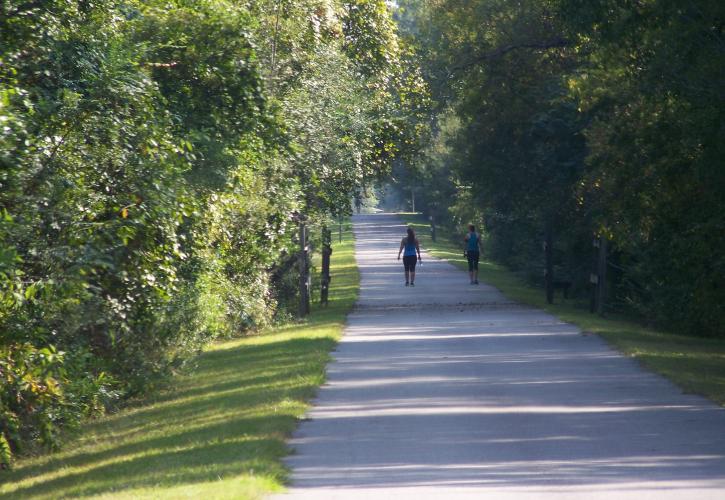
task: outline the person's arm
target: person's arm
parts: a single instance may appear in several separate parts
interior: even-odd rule
[[[400,260],[400,257],[401,253],[403,250],[405,242],[405,238],[404,237],[401,241],[401,242],[397,259]]]
[[[463,256],[466,257],[467,257],[467,245],[469,238],[469,233],[465,233],[467,234],[464,237],[464,243]]]
[[[419,242],[417,238],[416,238],[415,242],[415,246],[417,251],[418,256],[418,260],[422,262],[422,259],[420,253]]]

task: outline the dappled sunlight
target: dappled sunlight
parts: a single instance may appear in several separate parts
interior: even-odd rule
[[[411,330],[408,334],[403,331],[395,333],[391,333],[387,331],[377,333],[373,331],[367,335],[363,334],[356,335],[354,339],[349,340],[348,342],[379,342],[382,335],[387,340],[393,341],[402,340],[429,340],[479,338],[493,337],[497,338],[510,337],[531,337],[554,336],[560,336],[560,333],[524,332],[506,333],[478,333],[480,334],[470,333],[466,334],[460,333],[454,333],[435,335],[437,334],[422,334]]]
[[[558,414],[571,414],[580,415],[585,414],[647,412],[666,410],[698,410],[695,406],[670,405],[650,406],[623,406],[610,403],[600,406],[571,405],[567,406],[555,406],[551,405],[533,406],[518,405],[508,406],[497,404],[491,406],[477,405],[473,404],[469,401],[441,398],[431,400],[419,399],[407,399],[403,401],[391,401],[360,405],[331,405],[314,413],[314,419],[364,418],[369,417],[398,416],[409,416],[413,417],[422,416],[454,415],[458,416],[467,415],[512,415],[519,416],[527,414],[551,415]]]
[[[301,468],[298,472],[301,484],[317,480],[322,476],[326,476],[325,487],[359,488],[368,486],[402,488],[415,486],[440,488],[443,495],[450,487],[473,486],[491,486],[524,487],[533,485],[529,470],[548,475],[545,486],[559,485],[564,486],[587,485],[588,478],[595,478],[606,487],[611,486],[616,492],[616,485],[628,490],[687,488],[723,488],[723,481],[709,479],[698,471],[702,469],[708,469],[722,457],[705,455],[679,456],[658,455],[628,457],[615,460],[594,459],[571,461],[564,460],[500,461],[495,460],[485,464],[478,462],[451,464],[428,463],[415,461],[411,463],[373,463],[340,471],[324,471],[314,468]],[[640,479],[639,474],[650,476],[656,474],[661,482]],[[388,478],[407,477],[408,481],[400,482]],[[682,480],[681,475],[692,475],[692,480]],[[557,443],[563,440],[553,439]],[[579,490],[582,495],[585,490]]]
[[[244,462],[256,460],[256,449],[274,447],[278,456],[284,453],[284,435],[273,429],[290,431],[303,407],[301,396],[308,394],[321,382],[317,374],[305,374],[306,356],[324,352],[327,339],[315,340],[288,339],[269,342],[263,346],[248,346],[238,341],[209,352],[210,360],[202,357],[199,370],[187,376],[178,391],[171,391],[149,407],[139,407],[102,420],[86,429],[86,435],[78,446],[61,454],[30,463],[18,471],[11,495],[31,496],[46,491],[62,491],[74,495],[94,494],[122,484],[127,488],[213,479],[219,475],[244,473]],[[257,465],[257,470],[279,476],[283,471],[271,462]],[[218,374],[219,384],[205,382]],[[237,364],[235,377],[228,367]],[[95,478],[89,484],[84,480],[90,477]],[[76,484],[86,484],[77,490]]]

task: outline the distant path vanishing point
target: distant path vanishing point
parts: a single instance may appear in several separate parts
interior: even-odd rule
[[[296,452],[286,460],[293,472],[291,489],[279,499],[433,499],[460,498],[506,500],[510,499],[725,500],[725,410],[700,397],[686,394],[661,377],[643,370],[636,362],[617,353],[596,336],[590,336],[540,310],[512,303],[491,286],[469,286],[466,273],[424,253],[415,288],[404,288],[402,266],[395,258],[405,227],[393,214],[355,216],[356,255],[361,274],[360,298],[328,370],[328,381],[320,390],[313,407],[290,443]]]

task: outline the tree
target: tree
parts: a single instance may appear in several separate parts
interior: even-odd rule
[[[128,396],[144,392],[219,335],[240,335],[268,324],[287,297],[296,218],[301,213],[313,223],[347,211],[352,194],[386,171],[392,158],[412,149],[410,118],[415,111],[411,73],[398,71],[397,36],[386,4],[374,1],[358,12],[355,5],[332,1],[206,2],[191,0],[158,1],[26,2],[13,0],[0,3],[0,379],[0,464],[25,445],[57,445],[57,429],[77,423]]]
[[[400,3],[399,21],[420,55],[435,102],[436,119],[444,123],[452,111],[461,124],[457,131],[443,135],[447,150],[442,157],[429,154],[419,167],[425,173],[449,184],[427,202],[460,213],[459,206],[469,204],[485,214],[491,253],[513,268],[525,271],[533,280],[540,281],[542,263],[541,244],[547,234],[553,236],[556,268],[583,289],[588,281],[591,238],[599,234],[611,239],[610,263],[614,272],[610,304],[681,331],[720,335],[723,323],[722,294],[723,262],[721,258],[724,173],[720,166],[722,154],[723,10],[721,3],[707,1],[687,4],[668,0],[649,2],[572,1],[524,2],[439,0],[425,3],[412,0]]]

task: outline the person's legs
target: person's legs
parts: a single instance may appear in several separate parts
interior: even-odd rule
[[[417,261],[417,257],[415,256],[411,256],[410,261],[411,261],[410,266],[410,285],[414,287],[415,275],[415,269]]]
[[[410,256],[404,256],[403,261],[405,269],[405,284],[407,287],[414,278],[410,276],[413,274],[414,268],[410,265],[412,264]]]
[[[473,253],[469,251],[467,253],[466,251],[467,262],[468,260],[469,278],[470,284],[474,284],[474,266]]]
[[[475,252],[474,257],[474,265],[473,278],[473,282],[474,284],[478,284],[478,266],[479,262],[480,254],[479,252]]]

